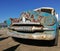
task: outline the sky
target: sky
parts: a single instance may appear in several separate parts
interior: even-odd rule
[[[1,23],[10,18],[19,18],[21,13],[21,12],[31,10],[42,7],[50,7],[54,8],[59,15],[60,16],[60,0],[0,0],[0,23]],[[59,16],[59,21],[60,19],[60,18]]]

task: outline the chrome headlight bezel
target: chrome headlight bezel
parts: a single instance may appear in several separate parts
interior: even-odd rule
[[[54,17],[43,17],[41,20],[41,24],[44,25],[50,26],[54,25],[56,21],[55,21]]]

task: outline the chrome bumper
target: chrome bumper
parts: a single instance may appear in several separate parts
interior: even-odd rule
[[[34,31],[39,30],[37,31],[44,30],[51,30],[51,31],[55,29],[51,28],[47,28],[37,27],[32,26],[34,27],[9,27],[9,29],[13,29],[17,31]]]
[[[16,32],[8,32],[10,31],[7,32],[8,36],[19,38],[31,39],[42,40],[53,40],[55,37],[55,35],[51,34],[24,34]]]

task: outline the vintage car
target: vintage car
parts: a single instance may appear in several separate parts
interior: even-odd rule
[[[45,7],[45,11],[43,8],[42,11],[37,11],[37,9],[36,9],[32,11],[23,12],[20,16],[21,17],[17,20],[18,19],[10,19],[6,21],[7,25],[8,25],[8,29],[7,34],[12,37],[21,38],[28,39],[41,40],[46,40],[50,41],[55,45],[57,45],[58,35],[58,24],[57,19],[55,15],[55,13],[54,15],[50,13],[52,13],[53,10],[53,13],[55,12],[55,10],[51,8],[49,9],[50,8],[46,9]],[[13,23],[12,24],[12,22],[13,22]]]

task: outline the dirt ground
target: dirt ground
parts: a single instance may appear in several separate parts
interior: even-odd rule
[[[6,34],[7,29],[0,29],[0,51],[60,51],[60,35],[58,38],[58,45],[56,46],[50,46],[47,41],[42,41],[32,40],[22,39],[18,39],[10,37]]]

